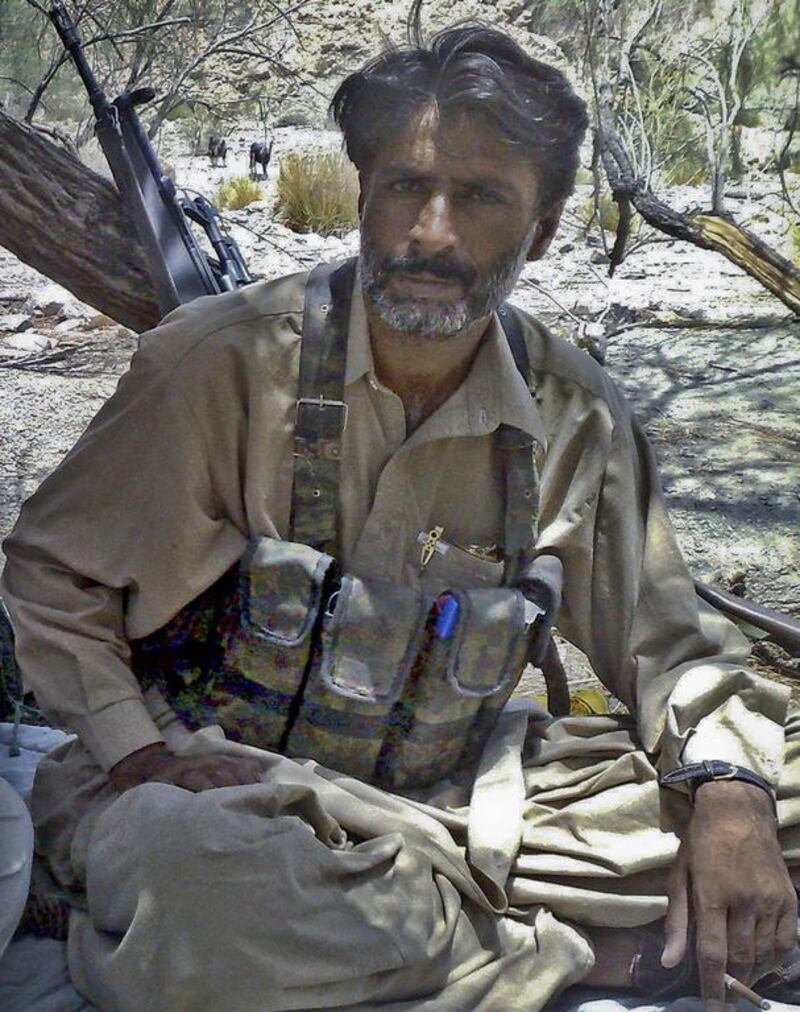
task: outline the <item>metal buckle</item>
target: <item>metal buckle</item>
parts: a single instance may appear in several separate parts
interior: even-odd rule
[[[707,776],[712,780],[732,780],[736,778],[738,771],[736,765],[724,760],[703,760],[702,765]],[[728,767],[726,770],[718,772],[720,766]],[[715,769],[714,764],[717,764]]]
[[[344,402],[339,400],[327,399],[320,394],[319,397],[308,397],[298,398],[296,404],[296,414],[295,418],[296,424],[299,420],[301,406],[305,404],[316,407],[321,411],[332,406],[341,409],[342,416],[341,431],[346,428],[348,417],[348,405]]]

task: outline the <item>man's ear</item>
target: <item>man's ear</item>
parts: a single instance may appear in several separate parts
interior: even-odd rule
[[[527,261],[534,261],[543,257],[556,233],[564,207],[564,202],[559,202],[553,206],[538,219],[535,233],[526,257]]]

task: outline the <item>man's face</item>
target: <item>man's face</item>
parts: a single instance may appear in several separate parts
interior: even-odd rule
[[[535,170],[475,118],[460,116],[457,120],[439,123],[428,110],[403,134],[380,151],[362,185],[361,222],[362,282],[365,294],[380,317],[396,331],[443,338],[456,335],[497,308],[511,292],[532,246],[535,256],[541,225],[535,215],[537,191]]]

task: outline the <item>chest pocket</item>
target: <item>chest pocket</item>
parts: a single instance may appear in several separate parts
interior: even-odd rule
[[[411,582],[418,582],[419,586],[435,596],[447,590],[474,587],[479,588],[500,587],[504,579],[505,565],[502,560],[493,557],[497,552],[488,548],[480,552],[468,549],[438,537],[426,565],[422,565],[420,560],[424,536],[420,535],[413,553],[409,576],[413,575]]]
[[[330,557],[305,545],[262,538],[253,543],[233,578],[226,577],[212,614],[200,622],[194,606],[137,650],[140,678],[157,685],[190,728],[218,722],[232,739],[299,757],[310,757],[337,770],[387,787],[424,786],[450,774],[458,765],[476,763],[498,710],[512,693],[526,660],[528,627],[525,600],[520,591],[506,587],[457,589],[439,600],[422,588],[346,575],[337,580]],[[197,641],[205,636],[205,651]]]

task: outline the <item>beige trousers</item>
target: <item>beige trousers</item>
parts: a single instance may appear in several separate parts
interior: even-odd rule
[[[3,954],[19,923],[28,893],[34,844],[34,836],[30,816],[23,800],[7,781],[0,776],[0,957]]]
[[[70,924],[69,967],[77,989],[101,1010],[176,1012],[213,1008],[229,1012],[330,1008],[461,1011],[544,1008],[555,995],[582,978],[593,964],[593,951],[579,925],[630,926],[662,918],[667,903],[658,883],[674,858],[678,840],[669,828],[688,814],[682,798],[659,790],[653,768],[636,745],[625,718],[599,717],[538,721],[513,708],[503,714],[487,748],[471,793],[447,784],[416,799],[398,797],[316,765],[232,744],[213,728],[170,743],[182,753],[215,750],[259,755],[265,767],[261,784],[194,794],[165,784],[148,784],[116,796],[104,775],[76,742],[41,764],[32,800],[39,848],[63,886],[85,891],[87,909],[76,911]],[[800,864],[800,720],[795,716],[788,727],[786,772],[780,793],[781,835],[787,861]]]

